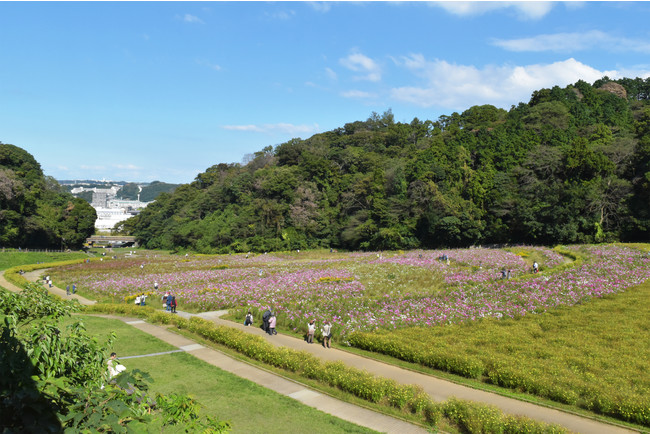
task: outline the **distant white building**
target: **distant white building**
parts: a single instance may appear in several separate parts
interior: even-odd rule
[[[130,200],[116,199],[116,194],[120,187],[113,187],[109,189],[98,189],[100,188],[86,189],[94,191],[91,206],[96,209],[97,219],[95,223],[95,228],[100,231],[111,231],[116,224],[136,215],[151,202],[142,202],[138,200]]]

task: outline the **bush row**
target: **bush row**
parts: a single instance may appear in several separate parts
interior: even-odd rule
[[[529,393],[561,403],[578,406],[594,412],[645,426],[650,426],[650,396],[627,395],[621,390],[607,390],[586,384],[577,377],[558,372],[548,374],[531,372],[526,365],[517,365],[501,361],[499,356],[489,355],[483,357],[461,354],[444,346],[432,348],[418,341],[407,339],[403,336],[392,334],[383,335],[357,332],[349,336],[349,342],[353,347],[394,357],[398,359],[469,378],[480,380],[506,388]]]
[[[324,362],[310,353],[272,345],[263,338],[232,328],[217,325],[209,321],[195,317],[188,319],[168,314],[149,307],[142,307],[120,304],[103,304],[86,307],[86,312],[116,313],[144,318],[154,323],[171,324],[196,334],[212,342],[223,345],[253,359],[344,391],[369,402],[391,407],[420,416],[423,422],[433,426],[437,425],[443,415],[470,433],[494,432],[515,433],[554,433],[567,432],[564,428],[554,425],[548,425],[525,418],[515,418],[503,415],[499,410],[493,407],[466,401],[453,400],[440,404],[434,402],[419,386],[409,385],[402,385],[392,380],[376,376],[364,371],[349,367],[340,362]]]

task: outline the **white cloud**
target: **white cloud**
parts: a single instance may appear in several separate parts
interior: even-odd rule
[[[226,125],[221,127],[225,130],[235,131],[252,132],[268,134],[312,134],[318,132],[320,128],[318,124],[308,125],[297,125],[286,123],[275,123],[277,124],[249,125]]]
[[[323,13],[329,12],[331,8],[331,3],[327,2],[321,2],[312,1],[306,3],[311,6],[315,11]]]
[[[191,23],[195,23],[204,24],[204,23],[201,19],[196,16],[189,14],[185,14],[182,19],[183,19],[184,22]]]
[[[351,91],[346,91],[341,93],[341,97],[342,96],[346,98],[361,99],[376,98],[377,96],[376,94],[357,90],[349,90]]]
[[[510,51],[519,52],[541,52],[545,51],[562,52],[572,52],[593,49],[603,49],[612,52],[619,52],[623,51],[630,52],[650,53],[650,42],[619,37],[612,36],[604,32],[596,30],[585,32],[546,34],[525,38],[507,40],[495,39],[492,44]]]
[[[507,1],[503,2],[497,1],[442,1],[440,2],[432,2],[431,4],[441,8],[452,14],[460,16],[474,16],[481,15],[498,10],[511,9],[515,11],[520,19],[540,19],[550,12],[556,2],[516,1]]]
[[[117,169],[124,170],[141,170],[142,168],[132,164],[114,164],[113,167]]]
[[[360,53],[352,53],[348,57],[340,59],[340,64],[354,72],[359,73],[355,78],[359,80],[367,80],[373,82],[377,82],[381,80],[381,71],[379,65],[372,59]]]
[[[508,109],[513,104],[528,101],[532,92],[542,88],[549,88],[556,85],[562,87],[583,80],[590,83],[606,75],[613,79],[629,75],[629,71],[624,75],[622,71],[600,71],[571,58],[549,64],[539,64],[519,66],[515,65],[490,65],[480,68],[474,66],[453,64],[438,59],[431,61],[425,59],[422,55],[417,54],[402,59],[401,65],[408,69],[425,83],[421,87],[411,86],[397,87],[390,90],[393,99],[423,107],[437,106],[455,110],[463,110],[474,105],[489,104]],[[635,72],[630,76],[642,76],[650,71]]]
[[[326,74],[330,80],[335,80],[337,79],[337,75],[335,71],[334,71],[330,68],[326,68]]]
[[[292,10],[288,10],[290,11],[281,11],[270,13],[265,13],[266,16],[272,19],[287,20],[291,19],[292,17],[296,15],[296,12]]]

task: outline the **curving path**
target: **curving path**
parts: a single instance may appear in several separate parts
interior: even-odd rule
[[[220,318],[226,311],[207,312],[195,314],[178,311],[178,315],[188,318],[192,316],[200,317],[220,325],[237,328],[246,332],[264,337],[272,344],[310,352],[324,360],[342,362],[349,366],[365,370],[376,375],[392,379],[403,384],[419,384],[435,401],[443,401],[455,397],[496,406],[505,413],[525,416],[535,420],[561,425],[574,432],[588,434],[613,434],[638,432],[621,426],[610,424],[585,417],[479,390],[367,358],[334,348],[327,349],[318,344],[308,344],[303,340],[280,334],[271,337],[256,326],[247,326]],[[162,328],[132,319],[120,319],[168,342],[173,342],[178,339],[185,339]],[[322,410],[339,417],[384,432],[415,432],[422,429],[407,423],[411,428],[407,430],[403,427],[396,431],[389,425],[378,427],[370,426],[355,420],[347,419],[348,410],[337,412]],[[271,389],[275,381],[279,381],[283,378],[255,368],[260,372],[243,377]],[[287,393],[293,397],[310,399],[320,394],[303,387],[304,391]],[[228,364],[236,361],[211,349],[219,355],[202,356],[199,352],[193,354],[210,363],[212,359],[229,360]],[[38,280],[43,270],[26,274],[30,281]],[[51,291],[66,298],[65,290],[52,287]],[[82,304],[91,304],[95,302],[78,296],[68,296],[79,299]],[[223,368],[240,376],[240,367],[231,369]],[[0,272],[0,285],[8,289],[4,279]],[[353,405],[352,414],[365,409]],[[378,418],[378,413],[371,412]],[[321,396],[314,400],[319,401]]]

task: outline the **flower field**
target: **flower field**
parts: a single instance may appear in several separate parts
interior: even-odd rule
[[[456,250],[362,253],[297,252],[284,254],[199,256],[144,256],[66,266],[51,273],[60,285],[76,283],[80,293],[105,301],[122,302],[144,292],[151,294],[150,304],[168,290],[177,297],[180,310],[200,311],[230,309],[243,318],[243,311],[252,310],[259,321],[262,311],[271,306],[277,314],[279,328],[305,331],[308,319],[332,321],[335,340],[364,349],[554,400],[650,427],[650,342],[647,338],[650,325],[646,299],[650,296],[650,257],[645,246],[608,245],[604,246],[571,246],[554,249],[527,246],[510,249],[477,248]],[[533,260],[538,262],[541,270],[537,275],[530,272]],[[510,279],[501,279],[502,269],[510,270]],[[154,282],[158,282],[159,290],[154,293]]]
[[[650,278],[650,259],[639,250],[618,246],[581,248],[586,258],[580,267],[562,268],[565,258],[554,250],[530,247],[519,248],[520,252],[481,248],[438,251],[419,251],[388,253],[329,253],[303,258],[300,253],[278,255],[268,254],[247,258],[243,255],[189,258],[170,256],[131,258],[68,267],[55,272],[55,278],[68,284],[76,283],[80,291],[102,300],[122,301],[144,292],[152,293],[155,281],[159,286],[157,297],[169,291],[175,295],[181,310],[204,311],[222,309],[249,309],[257,313],[271,307],[276,310],[281,326],[301,329],[311,317],[319,321],[329,319],[333,324],[336,337],[343,338],[353,332],[416,326],[434,326],[489,318],[515,317],[541,312],[561,306],[571,306],[590,298],[620,292]],[[524,258],[532,252],[540,258],[540,273],[533,276],[530,271],[532,265]],[[511,279],[500,279],[503,268],[511,270]],[[444,254],[450,262],[439,260]]]

